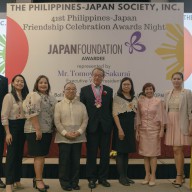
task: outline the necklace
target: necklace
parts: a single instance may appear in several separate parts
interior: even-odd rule
[[[180,93],[182,90],[183,89],[173,89],[173,93]]]
[[[179,101],[180,93],[176,93],[178,94],[172,94],[172,95],[170,99],[170,103],[178,103]]]
[[[174,90],[173,89],[172,96],[176,98],[180,96],[181,92],[181,90],[178,91]]]

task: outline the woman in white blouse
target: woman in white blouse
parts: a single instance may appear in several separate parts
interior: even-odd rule
[[[23,76],[19,74],[13,77],[11,85],[12,88],[10,93],[9,93],[4,97],[1,114],[2,124],[4,126],[6,134],[7,151],[6,164],[6,170],[5,174],[6,180],[6,192],[12,192],[13,188],[13,184],[15,183],[14,187],[20,189],[24,187],[20,184],[20,180],[22,175],[22,161],[23,153],[25,138],[24,130],[25,118],[22,106],[23,101],[26,97],[29,91],[25,80]]]
[[[37,78],[34,87],[33,92],[28,94],[26,99],[23,104],[24,112],[25,110],[25,115],[27,119],[24,130],[25,131],[28,144],[28,152],[30,156],[34,157],[34,163],[35,177],[33,181],[33,187],[37,189],[42,192],[46,192],[49,186],[44,184],[42,177],[43,170],[45,158],[46,155],[48,155],[52,137],[53,127],[53,120],[54,108],[57,101],[54,97],[50,95],[50,85],[49,81],[47,77],[42,75]]]

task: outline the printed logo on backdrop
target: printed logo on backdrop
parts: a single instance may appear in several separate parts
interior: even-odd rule
[[[9,83],[10,83],[12,79],[16,74],[20,74],[23,73],[23,69],[24,70],[27,63],[29,51],[28,41],[25,33],[18,23],[16,22],[12,19],[8,17],[7,18],[7,27],[6,54],[6,68],[5,73],[8,78]]]
[[[137,31],[133,33],[129,41],[130,42],[125,42],[125,45],[129,47],[129,53],[132,54],[134,50],[140,52],[144,52],[146,49],[145,45],[141,44],[139,41],[141,38],[141,32]]]
[[[6,74],[10,79],[16,72],[21,73],[25,76],[31,90],[38,75],[44,74],[49,77],[50,82],[52,86],[52,93],[56,96],[58,100],[62,99],[63,93],[62,94],[63,85],[67,82],[72,82],[76,84],[78,91],[83,86],[92,82],[91,71],[96,67],[102,67],[106,73],[103,83],[113,88],[115,93],[119,87],[121,79],[126,76],[133,79],[136,93],[140,92],[144,82],[153,82],[157,87],[157,96],[162,96],[164,91],[169,88],[167,81],[174,70],[183,70],[182,40],[183,10],[183,3],[75,3],[48,3],[32,4],[18,3],[16,7],[15,3],[7,5],[8,33],[6,59]],[[158,75],[154,75],[158,72]]]
[[[167,24],[166,27],[166,35],[171,41],[171,43],[163,43],[160,48],[159,47],[156,51],[157,54],[161,56],[162,60],[170,60],[170,64],[166,67],[167,72],[166,77],[166,79],[170,80],[173,73],[178,71],[183,72],[184,70],[184,47],[183,42],[184,44],[183,38],[184,38],[183,34],[183,30],[179,25]]]
[[[5,57],[6,41],[6,20],[4,19],[0,19],[0,30],[1,28],[0,33],[0,74],[4,75],[5,73]]]

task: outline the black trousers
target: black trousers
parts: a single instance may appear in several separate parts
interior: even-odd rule
[[[9,120],[9,129],[12,136],[12,141],[11,145],[7,145],[7,152],[5,172],[6,180],[6,185],[9,185],[14,183],[15,182],[19,182],[22,175],[22,162],[24,146],[25,138],[24,130],[24,126],[25,120],[23,119],[19,120]]]
[[[61,187],[65,187],[71,185],[75,186],[76,185],[79,183],[79,179],[80,163],[81,153],[82,143],[76,143],[70,144],[64,143],[60,143],[58,144],[59,148],[59,179]]]
[[[98,178],[98,180],[105,180],[108,178],[109,164],[110,142],[111,136],[111,132],[109,133],[104,132],[100,126],[97,131],[93,133],[87,133],[87,154],[86,171],[86,175],[88,179],[88,180],[92,180],[96,182]],[[96,159],[97,161],[98,148],[100,152],[100,159],[99,170],[97,170],[97,166]]]
[[[3,175],[3,166],[2,161],[4,148],[5,134],[4,128],[1,124],[0,122],[0,179]]]

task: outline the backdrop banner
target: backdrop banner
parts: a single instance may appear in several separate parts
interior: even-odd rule
[[[162,97],[165,90],[171,88],[170,78],[172,73],[178,71],[183,71],[183,3],[37,3],[26,3],[18,4],[7,4],[7,31],[6,54],[6,75],[10,81],[15,74],[22,73],[26,79],[31,91],[37,76],[42,74],[49,77],[51,86],[52,94],[60,101],[63,96],[63,88],[64,84],[70,81],[75,83],[78,89],[78,94],[81,87],[91,83],[91,73],[94,67],[102,67],[106,73],[103,83],[113,88],[115,93],[119,87],[120,81],[123,77],[132,77],[134,84],[136,93],[138,94],[146,82],[152,82],[156,88],[156,96]]]
[[[6,19],[1,19],[0,17],[0,75],[3,75],[4,77],[5,73],[5,54],[6,38]]]

